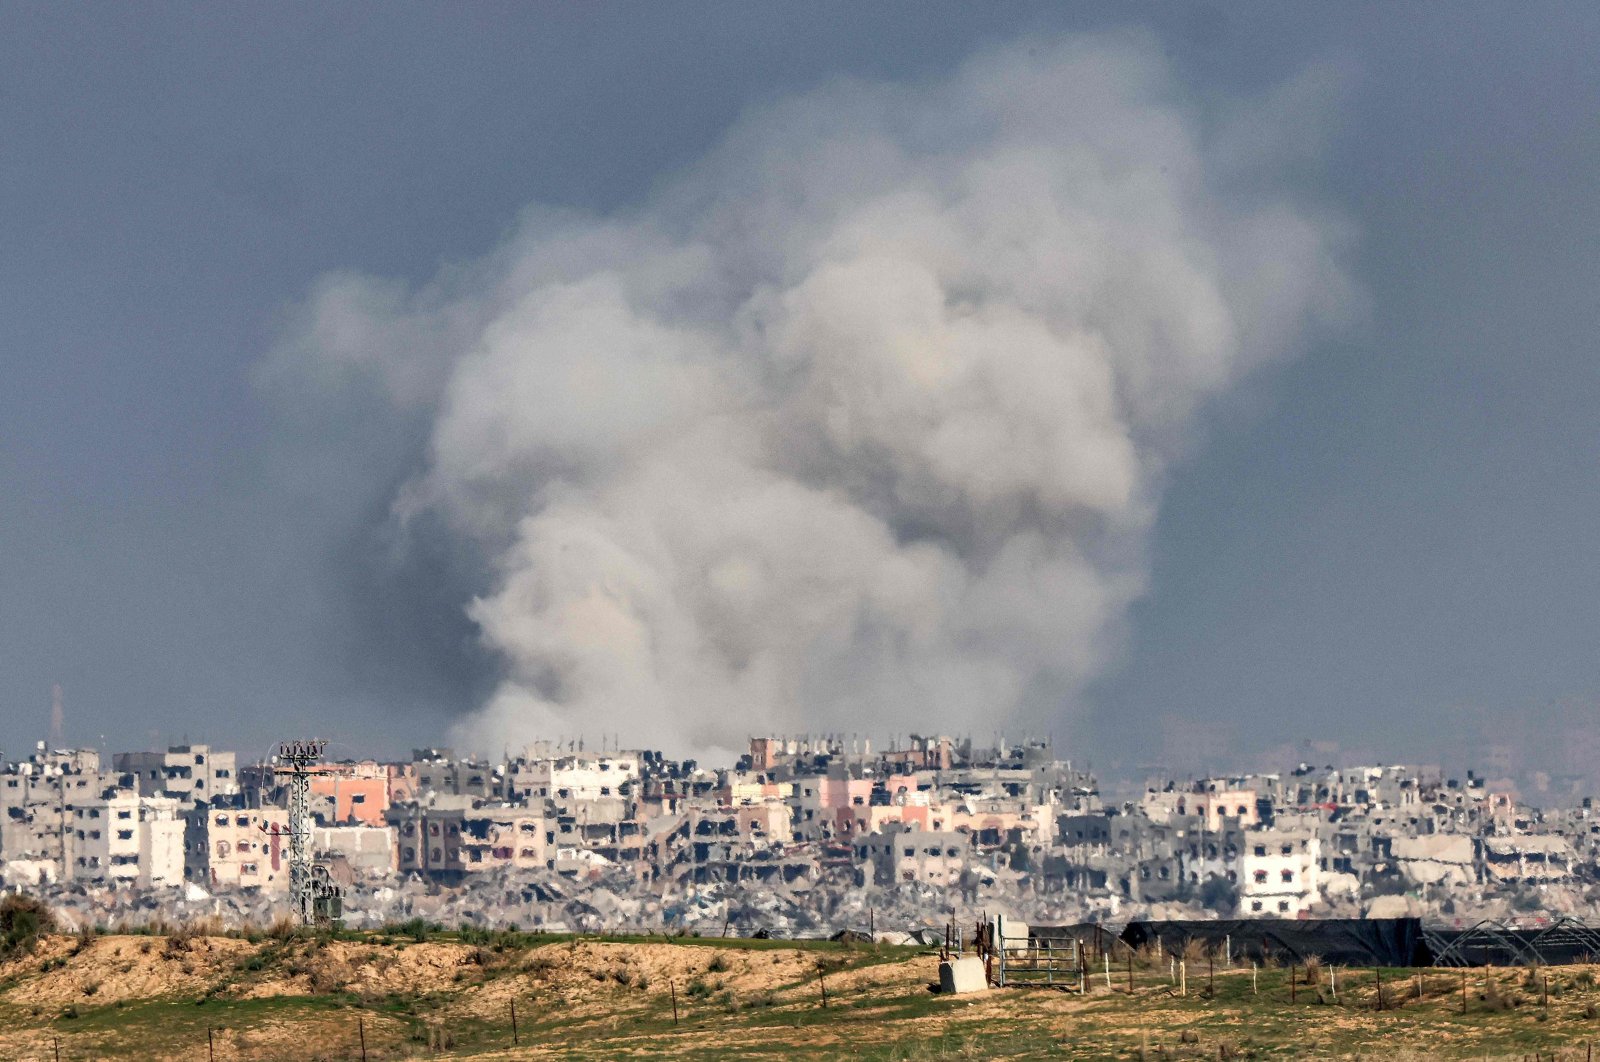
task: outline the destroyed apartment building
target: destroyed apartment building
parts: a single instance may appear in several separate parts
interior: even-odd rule
[[[737,764],[717,766],[671,760],[652,750],[587,750],[576,743],[538,743],[499,762],[423,748],[404,761],[326,762],[311,767],[312,853],[346,889],[346,919],[374,924],[408,918],[548,928],[795,933],[935,926],[977,909],[1047,924],[1155,918],[1423,917],[1446,925],[1479,919],[1559,916],[1592,902],[1600,883],[1600,826],[1587,799],[1568,807],[1528,807],[1510,785],[1467,772],[1461,781],[1432,768],[1300,766],[1288,772],[1155,782],[1131,800],[1104,801],[1096,778],[1037,741],[982,747],[964,738],[913,735],[876,749],[869,741],[827,736],[757,736]],[[99,751],[41,746],[24,759],[0,764],[0,873],[8,887],[41,890],[90,921],[203,914],[269,922],[288,885],[288,794],[273,763],[242,763],[234,753],[199,745],[113,755],[109,769]]]

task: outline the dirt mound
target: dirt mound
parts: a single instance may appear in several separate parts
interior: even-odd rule
[[[63,937],[48,938],[31,956],[10,965],[6,973],[20,978],[20,983],[6,994],[7,1002],[31,1006],[62,1006],[72,1003],[104,1004],[134,999],[203,994],[231,973],[241,957],[254,953],[256,946],[242,940],[218,937],[181,937],[105,936],[86,939]]]
[[[403,945],[376,945],[336,941],[289,941],[269,956],[274,960],[259,974],[241,984],[239,994],[246,998],[350,992],[371,996],[394,994],[423,995],[459,988],[482,973],[472,959],[477,949],[453,943],[415,943]]]
[[[584,941],[539,947],[516,957],[511,971],[504,976],[491,976],[464,1001],[463,1010],[474,1017],[502,1014],[512,999],[537,998],[543,1005],[560,1007],[575,1018],[592,1012],[610,1015],[657,1004],[675,988],[684,1006],[711,994],[727,993],[727,998],[742,999],[766,995],[815,975],[815,958],[800,949],[741,949],[677,943],[618,943]]]

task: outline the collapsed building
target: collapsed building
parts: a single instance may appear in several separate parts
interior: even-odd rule
[[[347,889],[347,917],[377,921],[414,911],[489,922],[673,929],[708,924],[749,930],[852,928],[861,917],[939,924],[981,906],[1048,924],[1160,918],[1430,917],[1441,923],[1577,911],[1599,883],[1600,826],[1588,801],[1569,808],[1529,808],[1511,787],[1468,772],[1461,782],[1433,768],[1299,766],[1289,772],[1153,782],[1132,800],[1105,801],[1096,778],[1038,741],[983,747],[949,736],[910,735],[875,749],[868,741],[825,736],[755,738],[737,764],[714,768],[648,751],[594,750],[542,742],[496,763],[433,747],[391,764],[368,760],[318,764],[311,775],[312,852]],[[271,763],[239,764],[233,753],[187,743],[160,752],[118,753],[109,771],[95,750],[36,750],[26,759],[0,766],[0,869],[6,882],[79,897],[138,896],[134,910],[198,904],[238,918],[275,904],[287,885],[287,791]]]

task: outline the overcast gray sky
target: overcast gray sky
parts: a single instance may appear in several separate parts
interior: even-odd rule
[[[1592,724],[1600,693],[1600,461],[1600,273],[1600,9],[1592,4],[1271,4],[1061,4],[161,5],[10,4],[0,9],[0,742],[8,752],[43,735],[52,681],[65,686],[70,739],[122,748],[190,736],[253,750],[306,730],[385,754],[445,739],[452,722],[490,697],[499,671],[462,610],[484,577],[469,554],[412,542],[402,562],[372,529],[407,469],[373,461],[363,494],[296,445],[306,426],[262,385],[262,367],[319,278],[339,270],[422,284],[447,264],[481,261],[531,204],[625,215],[707,154],[745,111],[806,94],[842,75],[893,85],[936,81],[976,52],[1091,31],[1147,32],[1198,114],[1300,79],[1325,118],[1314,153],[1279,174],[1292,193],[1350,228],[1348,272],[1363,293],[1361,315],[1209,403],[1186,455],[1168,472],[1151,542],[1149,583],[1095,682],[1048,724],[1078,756],[1126,772],[1155,761],[1218,767],[1319,741],[1386,758],[1452,758],[1483,738],[1508,745],[1513,768],[1582,771],[1561,732]],[[416,426],[351,423],[350,453],[402,451]]]

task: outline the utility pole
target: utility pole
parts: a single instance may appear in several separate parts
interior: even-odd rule
[[[308,741],[283,742],[279,745],[278,764],[288,776],[289,801],[290,877],[290,900],[294,915],[303,926],[309,927],[334,921],[342,914],[341,890],[326,879],[326,869],[313,866],[310,850],[312,823],[310,808],[311,767],[321,759],[327,742],[315,739]]]

